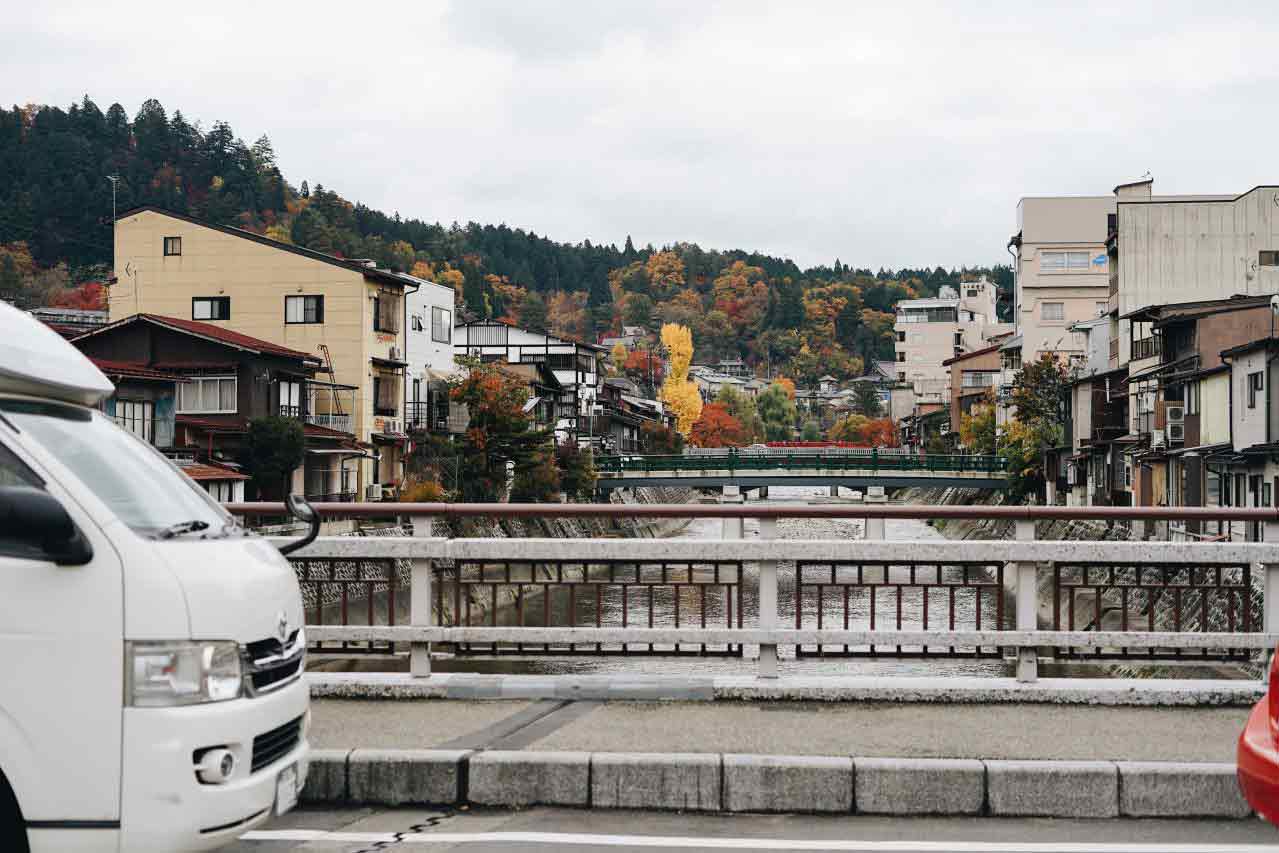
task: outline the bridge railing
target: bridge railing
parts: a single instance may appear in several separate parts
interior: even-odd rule
[[[793,470],[832,472],[852,471],[891,472],[967,472],[999,474],[1007,470],[1007,461],[1004,457],[966,454],[912,454],[893,451],[882,453],[875,449],[857,453],[846,449],[836,453],[804,451],[757,453],[738,453],[663,455],[622,455],[596,457],[596,470],[605,473],[628,473],[683,472]]]
[[[1102,658],[1129,661],[1256,662],[1279,641],[1279,515],[1276,510],[873,506],[684,506],[349,504],[320,511],[370,516],[401,512],[411,536],[323,538],[293,556],[308,599],[308,638],[320,652],[409,654],[412,673],[430,675],[432,645],[466,655],[712,655],[756,657],[760,677],[776,676],[779,656],[1015,658],[1018,679],[1034,681],[1040,659]],[[758,539],[473,539],[433,537],[433,519],[463,516],[604,516],[691,516],[759,519]],[[1036,520],[1071,518],[1227,520],[1260,522],[1269,541],[1198,543],[1036,540]],[[1014,521],[1015,536],[1001,541],[883,541],[883,524],[867,524],[864,539],[810,540],[778,538],[778,519],[788,516],[866,518],[1005,518]],[[281,506],[232,505],[243,514],[280,512]],[[724,532],[733,537],[740,528],[730,522]]]

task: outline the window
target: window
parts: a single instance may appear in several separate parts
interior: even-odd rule
[[[1264,390],[1264,374],[1260,371],[1248,373],[1248,408],[1256,408],[1257,395]]]
[[[966,296],[970,298],[975,298],[979,296],[979,289],[975,288],[966,288]]]
[[[320,295],[307,295],[303,296],[285,296],[285,320],[287,324],[318,324],[324,322],[324,297]]]
[[[1088,271],[1090,267],[1090,251],[1042,251],[1040,255],[1040,272],[1051,273],[1084,272]]]
[[[214,377],[194,377],[179,386],[177,412],[185,414],[206,413],[235,413],[237,409],[237,381],[235,377],[218,376]]]
[[[1263,250],[1259,252],[1259,265],[1264,266],[1279,266],[1279,250]]]
[[[0,486],[30,486],[42,489],[43,481],[29,469],[15,454],[2,444],[0,444]]]
[[[897,342],[906,342],[906,331],[897,331]]]
[[[452,312],[442,308],[433,306],[431,310],[431,341],[442,343],[451,343],[452,319]]]
[[[1064,321],[1064,303],[1060,302],[1041,302],[1041,320],[1048,322],[1060,322]]]
[[[383,416],[395,416],[400,409],[399,376],[389,375],[387,376],[375,376],[373,380],[374,414]]]
[[[400,301],[397,295],[387,292],[379,292],[374,298],[373,330],[376,331],[394,334],[399,332],[400,328],[399,322],[400,318]]]
[[[164,256],[182,256],[182,246],[181,237],[163,237],[163,252]]]
[[[896,353],[897,357],[897,362],[902,363],[906,361],[906,354],[903,350]]]
[[[230,297],[192,297],[192,320],[230,320]]]
[[[1200,412],[1200,385],[1199,381],[1186,382],[1185,389],[1185,414],[1190,415],[1198,415]]]
[[[217,480],[204,483],[205,488],[212,498],[221,503],[228,503],[235,499],[235,481],[227,480]]]
[[[278,412],[281,416],[299,418],[302,414],[302,382],[292,380],[279,380],[278,385]]]
[[[424,328],[421,316],[416,314],[411,316],[411,331],[420,332],[424,331]]]
[[[1262,495],[1261,506],[1270,508],[1272,495],[1271,486],[1271,482],[1263,482],[1262,487]]]
[[[135,435],[148,442],[153,442],[154,403],[147,401],[127,400],[117,399],[115,409],[115,422]]]
[[[906,381],[906,372],[897,372],[897,379],[898,383],[904,384]]]

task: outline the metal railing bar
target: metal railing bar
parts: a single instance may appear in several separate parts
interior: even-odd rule
[[[308,641],[472,643],[516,643],[566,645],[625,644],[786,645],[910,646],[1102,648],[1267,650],[1279,643],[1279,634],[1257,633],[1187,633],[1126,631],[1022,631],[1018,630],[960,631],[938,630],[887,630],[707,628],[602,628],[353,626],[316,626],[307,626]]]

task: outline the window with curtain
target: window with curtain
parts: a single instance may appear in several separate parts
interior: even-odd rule
[[[442,308],[433,306],[431,312],[431,337],[433,342],[451,343],[452,319],[452,312]]]
[[[233,413],[237,412],[237,379],[233,376],[213,376],[211,377],[193,377],[188,381],[179,385],[177,408],[178,413],[187,414]]]

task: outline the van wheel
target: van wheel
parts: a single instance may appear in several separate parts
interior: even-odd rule
[[[29,846],[25,826],[25,822],[15,795],[2,772],[0,772],[0,850],[9,851],[16,853],[29,853]]]

